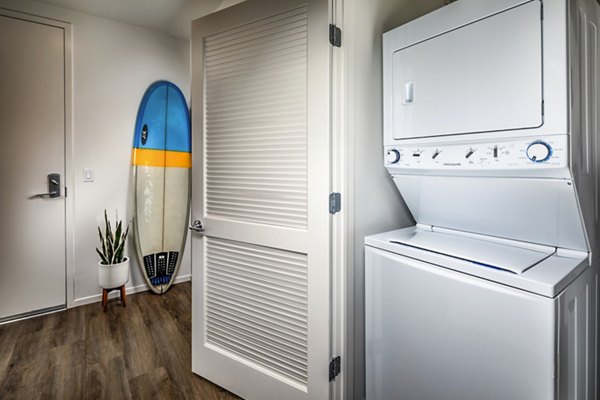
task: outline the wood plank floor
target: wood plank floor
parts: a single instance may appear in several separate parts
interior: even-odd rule
[[[159,296],[146,292],[128,296],[126,309],[116,300],[109,301],[107,313],[103,312],[100,303],[92,304],[49,315],[0,326],[0,399],[182,399],[231,400],[239,398],[219,387],[191,373],[191,286],[188,282],[173,286],[165,295]]]

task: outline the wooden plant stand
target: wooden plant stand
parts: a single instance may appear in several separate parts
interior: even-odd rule
[[[106,289],[103,288],[102,299],[102,304],[103,310],[105,313],[107,309],[108,297],[109,292],[110,292],[114,290],[120,290],[120,298],[122,303],[125,308],[126,306],[126,292],[125,285],[116,288]]]

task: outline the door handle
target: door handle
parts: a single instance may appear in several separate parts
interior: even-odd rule
[[[52,173],[47,175],[48,187],[48,193],[41,193],[33,195],[29,197],[30,199],[37,198],[46,198],[44,197],[52,198],[56,198],[61,196],[60,180],[60,173]]]
[[[205,230],[200,220],[196,220],[191,224],[189,225],[189,229],[197,233],[204,234]]]
[[[414,102],[414,81],[410,81],[405,83],[404,104],[410,104]]]

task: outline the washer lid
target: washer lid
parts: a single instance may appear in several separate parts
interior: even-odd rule
[[[365,237],[365,245],[404,257],[414,258],[430,264],[504,285],[534,293],[550,298],[555,298],[571,282],[589,266],[589,253],[496,238],[429,226],[419,225]]]
[[[390,243],[411,247],[473,263],[480,266],[510,272],[516,274],[520,274],[554,254],[555,248],[543,246],[522,247],[509,244],[430,230],[414,229],[397,231]]]

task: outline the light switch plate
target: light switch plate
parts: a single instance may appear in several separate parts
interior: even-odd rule
[[[84,168],[83,171],[83,182],[93,182],[94,180],[94,173],[93,169],[89,168]]]

